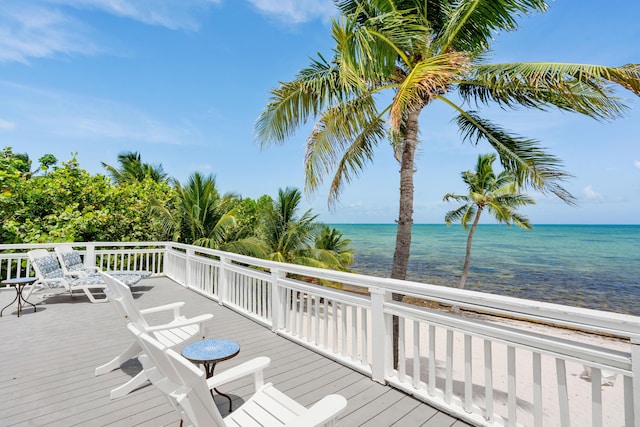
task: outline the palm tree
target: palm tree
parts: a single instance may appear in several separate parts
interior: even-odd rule
[[[388,136],[400,166],[400,193],[397,235],[391,277],[405,280],[409,257],[413,216],[415,153],[418,146],[419,115],[426,108],[439,101],[452,108],[464,140],[476,144],[488,142],[497,152],[504,168],[514,171],[519,186],[553,194],[568,203],[573,203],[575,198],[560,185],[568,176],[559,160],[546,152],[537,141],[516,135],[481,117],[477,112],[465,107],[469,105],[496,105],[506,108],[526,107],[546,110],[553,107],[603,120],[618,117],[625,111],[625,106],[615,94],[612,82],[640,95],[640,65],[634,64],[617,67],[560,63],[517,63],[487,64],[486,60],[495,32],[517,30],[516,18],[545,10],[549,5],[542,0],[335,0],[343,16],[333,21],[332,36],[336,44],[330,61],[321,55],[291,81],[282,83],[271,92],[271,99],[256,122],[257,139],[262,146],[282,143],[310,118],[318,119],[308,140],[305,158],[306,191],[312,193],[321,185],[326,175],[333,174],[329,189],[329,206],[335,206],[341,191],[374,157],[376,146]],[[463,103],[456,103],[454,93]],[[390,90],[391,96],[381,96]]]
[[[164,171],[162,165],[152,165],[141,161],[140,153],[136,152],[123,152],[118,155],[118,163],[121,165],[117,168],[102,162],[103,167],[107,170],[112,179],[116,184],[135,181],[142,182],[145,178],[149,178],[156,182],[160,182],[167,181],[168,177]]]
[[[464,195],[449,193],[444,196],[443,201],[455,200],[465,202],[462,206],[445,214],[445,221],[448,226],[455,221],[459,221],[469,233],[467,239],[465,260],[459,288],[464,288],[468,276],[471,254],[472,240],[482,213],[486,209],[500,223],[505,223],[510,226],[512,222],[521,228],[529,230],[533,228],[528,218],[515,211],[518,207],[536,203],[528,196],[519,192],[516,177],[509,171],[503,171],[496,175],[493,169],[493,164],[496,159],[494,154],[479,156],[476,164],[475,171],[466,171],[461,173],[462,179],[468,187],[469,193]],[[468,225],[470,221],[473,221],[470,230]]]
[[[562,63],[486,63],[493,38],[497,32],[516,30],[518,17],[547,10],[547,1],[541,0],[334,0],[343,17],[333,21],[332,34],[335,44],[332,58],[328,60],[320,54],[291,81],[282,83],[271,91],[271,99],[256,122],[257,139],[261,145],[281,144],[310,118],[317,119],[314,129],[308,138],[305,157],[305,190],[311,194],[322,184],[326,175],[334,174],[329,187],[328,205],[335,206],[342,189],[373,160],[377,145],[384,139],[389,139],[400,168],[399,212],[391,278],[405,279],[409,260],[413,219],[415,154],[419,144],[419,118],[422,111],[439,101],[452,108],[464,140],[476,145],[484,141],[495,149],[504,168],[513,171],[520,187],[552,194],[571,205],[575,198],[560,184],[569,177],[559,159],[546,152],[537,141],[519,136],[480,116],[468,105],[497,105],[506,109],[524,107],[544,110],[555,108],[603,120],[619,117],[627,108],[615,94],[617,84],[640,96],[640,65],[633,64],[617,67]],[[397,317],[393,317],[394,338],[398,336]],[[394,367],[397,360],[397,339],[394,339]],[[393,300],[402,300],[401,295],[394,293]]]
[[[240,200],[239,196],[232,193],[221,195],[216,186],[216,180],[212,175],[204,176],[197,172],[192,175],[183,187],[178,181],[174,181],[177,197],[177,205],[175,209],[155,202],[152,209],[162,222],[167,233],[172,234],[173,238],[181,242],[190,243],[201,246],[256,256],[262,256],[264,252],[257,239],[250,237],[238,240],[229,240],[228,236],[236,225],[233,207]]]
[[[321,268],[340,268],[341,262],[332,250],[320,248],[314,246],[319,230],[319,225],[316,221],[318,215],[312,215],[311,210],[307,210],[300,217],[296,216],[302,196],[299,190],[294,188],[279,189],[278,196],[271,205],[267,206],[263,213],[263,221],[260,236],[267,250],[266,258],[274,261],[291,263]]]
[[[345,236],[338,230],[327,225],[325,225],[320,227],[320,231],[315,241],[315,248],[332,251],[340,262],[340,270],[347,271],[349,266],[353,263],[355,255],[354,250],[350,245],[352,240],[343,237]]]

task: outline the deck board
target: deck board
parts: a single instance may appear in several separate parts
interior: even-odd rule
[[[19,319],[13,307],[7,308],[0,319],[1,364],[0,369],[0,426],[152,426],[177,425],[179,418],[163,396],[153,386],[144,386],[125,397],[114,400],[109,399],[110,390],[124,383],[141,369],[136,359],[127,362],[121,369],[96,377],[94,371],[96,367],[111,360],[132,342],[132,338],[110,304],[91,304],[83,294],[72,297],[64,295],[44,298],[36,294],[29,299],[37,304],[38,310],[35,314],[29,306]],[[225,369],[260,355],[271,357],[272,362],[265,372],[265,380],[307,407],[327,394],[338,393],[348,399],[348,406],[341,419],[341,426],[451,426],[462,427],[468,425],[397,390],[377,383],[365,376],[306,348],[273,333],[267,328],[205,297],[181,287],[166,277],[145,279],[135,290],[134,296],[140,309],[184,300],[183,314],[189,316],[212,312],[215,318],[206,325],[207,337],[225,337],[234,339],[242,346],[238,356],[220,365],[218,369]],[[233,406],[237,407],[252,394],[252,379],[241,379],[223,387],[233,397]],[[0,291],[0,307],[9,303],[15,294],[10,289]],[[227,401],[219,396],[215,400],[224,416],[227,410]],[[151,323],[170,320],[169,314],[153,314]]]

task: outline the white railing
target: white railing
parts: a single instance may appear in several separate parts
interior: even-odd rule
[[[584,426],[620,425],[640,427],[640,317],[629,316],[430,285],[283,264],[197,247],[167,242],[153,243],[73,243],[85,256],[85,262],[111,269],[150,269],[241,313],[270,328],[275,332],[372,377],[376,381],[394,386],[456,416],[478,425]],[[51,247],[55,245],[0,245],[0,270],[5,278],[28,274],[30,270],[24,251],[36,247]],[[397,368],[393,366],[392,318],[399,318]],[[392,293],[404,295],[404,302],[393,301]],[[431,307],[458,307],[461,313]]]

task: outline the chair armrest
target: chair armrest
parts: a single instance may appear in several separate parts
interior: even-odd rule
[[[332,419],[337,417],[347,406],[347,401],[343,396],[336,394],[333,394],[326,396],[315,404],[304,413],[303,414],[288,422],[284,427],[309,426],[317,426],[326,423]]]
[[[163,311],[174,310],[174,318],[180,317],[180,308],[186,303],[182,302],[176,302],[172,303],[140,310],[139,310],[142,315],[146,314],[159,312]]]
[[[270,364],[271,360],[267,357],[261,356],[224,371],[224,372],[215,375],[207,380],[207,386],[212,389],[233,381],[253,374],[256,391],[262,388],[264,384],[263,370]]]
[[[197,324],[201,324],[206,321],[210,320],[214,317],[213,314],[205,314],[190,318],[180,318],[169,323],[164,324],[160,325],[152,326],[145,328],[145,332],[153,332],[176,328]]]

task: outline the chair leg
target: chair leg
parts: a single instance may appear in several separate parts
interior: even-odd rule
[[[115,358],[109,362],[96,368],[95,371],[95,376],[105,374],[119,368],[122,364],[136,356],[143,350],[135,339],[127,349]]]
[[[110,395],[111,399],[115,399],[124,396],[146,383],[148,380],[144,370],[143,370],[130,380],[124,384],[112,390]]]
[[[83,287],[82,289],[90,301],[90,302],[95,303],[99,303],[108,302],[108,298],[105,294],[105,297],[100,299],[96,299],[93,295],[90,288],[86,287]]]

